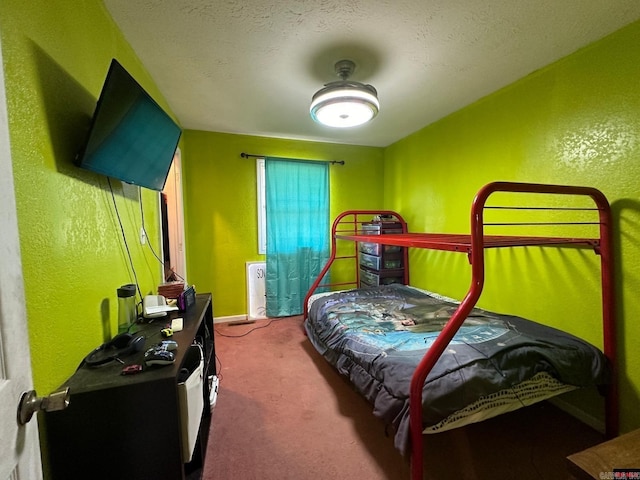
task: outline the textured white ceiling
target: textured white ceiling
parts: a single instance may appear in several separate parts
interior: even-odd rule
[[[191,129],[383,147],[534,71],[640,18],[640,0],[293,0],[287,1],[235,0],[103,0],[107,8],[157,84],[184,128]],[[327,82],[335,80],[334,63],[346,57],[358,64],[352,79],[373,85],[378,90],[381,112],[370,124],[340,131],[313,123],[307,111],[313,94]]]

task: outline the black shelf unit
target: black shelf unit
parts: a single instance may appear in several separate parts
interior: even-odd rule
[[[404,247],[365,242],[358,242],[359,287],[365,287],[396,283],[405,283],[405,265],[406,253]],[[398,221],[373,221],[363,223],[361,227],[361,233],[365,235],[381,235],[399,233],[403,233],[402,223]]]
[[[172,480],[201,478],[211,420],[209,379],[216,374],[215,346],[213,324],[213,302],[210,294],[198,294],[194,305],[184,312],[173,312],[152,322],[137,325],[137,332],[146,335],[146,347],[141,351],[121,359],[127,364],[142,364],[145,349],[162,340],[161,331],[174,318],[183,317],[183,331],[173,333],[172,339],[178,343],[174,365],[145,367],[143,372],[133,375],[120,375],[123,365],[115,361],[95,368],[81,367],[61,386],[70,388],[70,404],[65,410],[40,414],[46,446],[45,472],[50,479],[137,479]],[[183,462],[181,420],[178,392],[178,377],[188,358],[187,353],[194,342],[201,344],[204,354],[203,394],[204,406],[192,459],[189,463]]]

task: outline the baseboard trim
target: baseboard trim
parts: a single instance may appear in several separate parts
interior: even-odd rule
[[[237,321],[243,321],[247,320],[247,315],[245,314],[243,315],[234,315],[230,316],[214,317],[214,323],[227,323]]]
[[[221,323],[242,322],[252,322],[260,320],[265,320],[269,317],[250,317],[246,314],[242,315],[234,315],[230,316],[214,317],[214,323]]]
[[[604,422],[589,414],[577,407],[557,397],[547,400],[560,409],[584,423],[599,432],[605,434],[605,426]]]

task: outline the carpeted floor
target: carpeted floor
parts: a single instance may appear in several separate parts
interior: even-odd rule
[[[203,477],[207,480],[336,479],[410,479],[409,464],[393,446],[393,439],[385,434],[385,426],[373,416],[371,407],[313,348],[304,334],[299,316],[238,326],[216,324],[216,347],[220,380],[218,400],[214,411]],[[441,434],[425,436],[425,464],[426,478],[437,480],[449,478],[476,479],[566,479],[565,456],[602,441],[602,436],[546,403],[483,422]]]

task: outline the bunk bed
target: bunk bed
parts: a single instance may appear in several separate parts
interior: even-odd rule
[[[311,343],[331,363],[374,405],[374,413],[396,427],[396,447],[411,454],[411,473],[414,480],[423,479],[422,435],[481,420],[581,386],[596,385],[605,396],[605,427],[608,438],[618,435],[618,404],[612,247],[612,222],[609,202],[599,190],[589,187],[503,182],[492,182],[478,191],[471,206],[471,226],[469,235],[409,233],[405,220],[396,212],[384,210],[351,210],[338,215],[332,226],[330,258],[306,295],[304,306],[304,326]],[[476,307],[484,285],[486,248],[544,246],[590,249],[600,256],[603,352],[569,334],[521,318],[484,311]],[[360,281],[357,266],[355,282],[330,283],[325,277],[336,260],[354,260],[358,265],[359,243],[405,247],[405,262],[408,248],[421,248],[466,253],[471,264],[471,285],[461,302],[405,285],[354,288]],[[484,232],[488,227],[529,229],[576,225],[581,233],[590,227],[598,233],[590,237],[489,235]],[[490,222],[484,218],[491,209],[535,213],[553,211],[575,214],[578,220],[559,219],[551,213],[552,221]],[[402,225],[400,234],[370,235],[361,226],[373,219],[390,218]],[[524,194],[523,206],[488,204],[488,200],[505,194]],[[531,199],[549,197],[568,200],[563,206],[531,204]],[[353,253],[343,255],[344,249],[336,247],[339,240],[353,244]],[[536,388],[535,383],[543,384],[544,390],[523,401],[526,392]],[[515,401],[504,407],[504,392],[515,396]],[[414,340],[390,338],[408,332]],[[409,284],[409,270],[406,262],[403,283]],[[431,318],[428,326],[421,325],[420,315]],[[479,388],[478,383],[490,383],[489,392]],[[449,375],[452,379],[449,386],[441,380]],[[514,362],[521,362],[523,374]],[[489,378],[503,376],[495,383]],[[483,414],[484,405],[491,409]],[[527,368],[532,358],[535,363]]]

